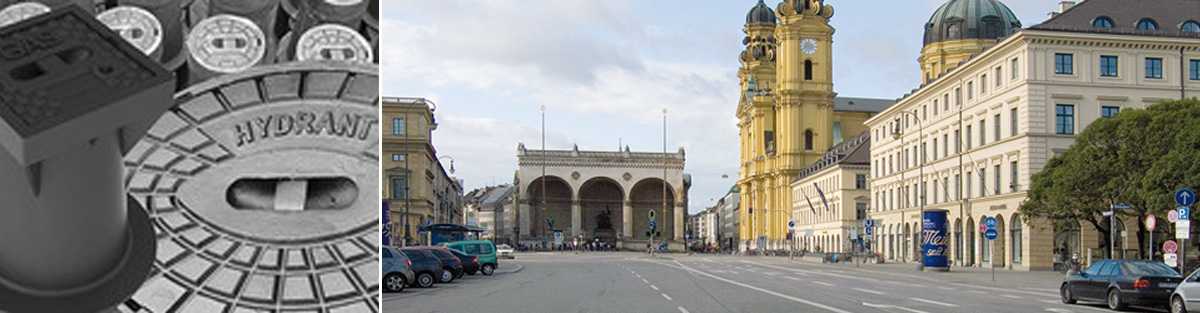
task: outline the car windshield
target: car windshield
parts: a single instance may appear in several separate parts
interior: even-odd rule
[[[1178,276],[1179,273],[1163,264],[1155,262],[1144,262],[1133,261],[1125,263],[1124,267],[1127,273],[1135,275],[1173,276]]]
[[[502,244],[497,246],[497,249],[504,249],[502,250],[512,249],[512,247],[506,244]]]

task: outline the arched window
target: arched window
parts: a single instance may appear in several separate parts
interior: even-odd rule
[[[805,145],[805,149],[808,150],[813,150],[813,132],[810,130],[806,130],[804,135]]]
[[[1020,216],[1014,214],[1011,223],[1011,231],[1012,263],[1016,264],[1020,264],[1022,261],[1022,222]]]
[[[812,74],[812,61],[810,60],[805,60],[804,67],[804,76],[805,80],[812,80],[813,75]]]
[[[1198,23],[1194,21],[1187,21],[1181,25],[1181,31],[1188,32],[1200,32],[1200,23]]]
[[[1153,20],[1148,18],[1144,18],[1144,19],[1139,20],[1136,25],[1138,29],[1151,30],[1156,30],[1159,28],[1158,27],[1157,23]]]
[[[1104,16],[1100,16],[1100,17],[1095,18],[1092,23],[1093,26],[1099,28],[1112,28],[1115,26],[1114,25],[1113,21],[1109,18]]]

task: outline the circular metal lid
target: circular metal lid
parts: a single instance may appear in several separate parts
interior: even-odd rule
[[[366,63],[371,63],[373,58],[371,45],[363,36],[351,28],[338,24],[324,24],[312,28],[305,32],[299,39],[296,46],[297,51],[296,56],[299,61],[313,60],[334,61],[344,61]]]
[[[18,22],[25,19],[42,14],[50,12],[51,8],[41,3],[35,2],[21,2],[9,6],[0,11],[0,27]]]
[[[337,311],[373,312],[377,310],[379,275],[378,195],[374,191],[378,182],[378,74],[376,66],[339,63],[298,62],[253,68],[237,74],[219,76],[177,93],[177,107],[160,118],[126,156],[127,189],[150,213],[159,237],[154,274],[125,306],[154,312]]]
[[[186,42],[193,59],[205,68],[220,73],[236,73],[247,69],[258,63],[263,57],[266,48],[265,35],[253,21],[239,16],[222,14],[207,18],[196,24],[189,34]]]
[[[163,38],[162,26],[159,21],[152,13],[141,8],[130,6],[119,6],[102,12],[96,16],[98,20],[119,34],[127,41],[146,54],[150,54],[160,46]]]

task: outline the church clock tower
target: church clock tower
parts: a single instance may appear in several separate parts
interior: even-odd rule
[[[833,99],[836,95],[832,89],[832,36],[835,30],[828,24],[834,9],[820,0],[785,0],[773,10],[760,0],[748,14],[743,43],[747,47],[739,56],[742,66],[738,72],[742,93],[737,113],[739,120],[741,163],[738,185],[741,201],[739,235],[745,246],[758,247],[758,238],[765,237],[768,248],[784,247],[792,201],[790,183],[802,169],[817,161],[833,144]]]

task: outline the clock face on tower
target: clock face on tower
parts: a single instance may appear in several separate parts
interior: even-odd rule
[[[817,51],[818,47],[817,42],[813,39],[809,38],[807,39],[803,39],[800,44],[801,50],[806,54],[813,54]]]

